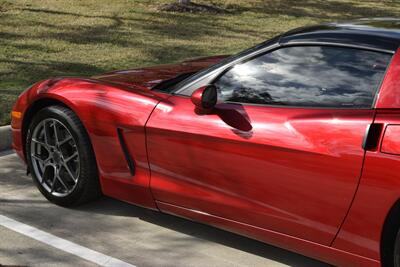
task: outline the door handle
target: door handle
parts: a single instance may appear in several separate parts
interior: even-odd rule
[[[365,133],[362,145],[363,150],[371,150],[375,151],[377,149],[381,135],[383,128],[383,124],[377,123],[373,123],[369,125],[368,125]]]

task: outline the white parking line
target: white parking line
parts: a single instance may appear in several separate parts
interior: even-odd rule
[[[109,267],[137,267],[134,265],[130,264],[109,256],[103,254],[82,246],[74,243],[38,229],[22,223],[2,215],[0,215],[0,225],[14,231],[29,237],[61,250],[77,256],[81,258],[92,262],[102,266]]]

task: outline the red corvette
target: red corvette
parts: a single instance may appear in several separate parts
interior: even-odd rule
[[[218,56],[187,61],[179,64],[113,72],[89,78],[54,78],[39,82],[21,94],[12,112],[13,147],[25,161],[36,185],[46,198],[59,205],[70,206],[84,203],[103,194],[137,205],[202,222],[294,251],[340,266],[400,266],[400,49],[400,19],[370,19],[343,23],[331,23],[293,30],[233,56]]]

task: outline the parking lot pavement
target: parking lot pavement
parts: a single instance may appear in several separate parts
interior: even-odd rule
[[[302,256],[237,235],[183,219],[137,207],[104,197],[98,201],[73,209],[64,208],[53,205],[43,198],[32,182],[30,177],[26,176],[24,166],[15,154],[10,152],[2,152],[0,156],[0,217],[8,218],[50,234],[58,238],[85,248],[139,267],[144,266],[250,266],[254,267],[259,266],[328,266],[321,263]],[[41,266],[96,266],[93,262],[86,260],[62,250],[5,227],[0,226],[0,265]],[[25,232],[31,231],[29,227]]]

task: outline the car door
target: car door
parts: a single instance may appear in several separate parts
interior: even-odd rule
[[[175,95],[156,107],[146,126],[148,153],[151,171],[151,188],[157,202],[170,204],[328,245],[332,242],[349,208],[359,181],[364,155],[362,144],[367,127],[373,122],[374,112],[372,106],[376,92],[391,56],[387,54],[350,48],[326,46],[296,46],[281,48],[237,64],[220,75],[213,82],[218,89],[219,103],[210,114],[197,113],[188,95]]]

